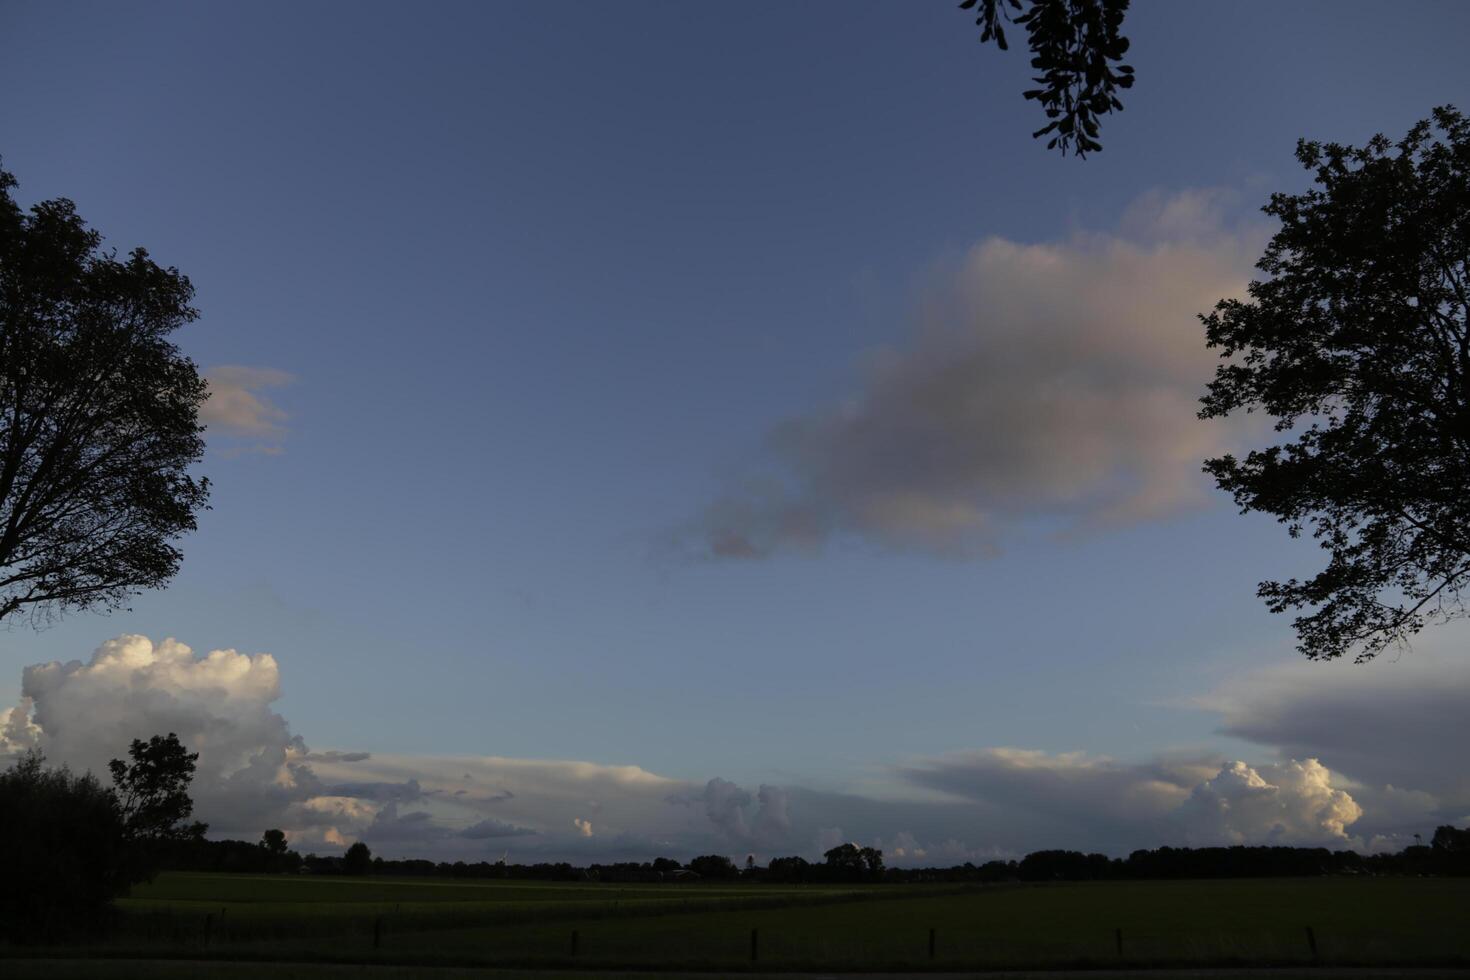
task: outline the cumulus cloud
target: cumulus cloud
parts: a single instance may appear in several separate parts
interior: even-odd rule
[[[1270,768],[1270,780],[1240,760],[1223,767],[1217,775],[1195,787],[1176,813],[1193,843],[1214,844],[1268,843],[1275,844],[1315,844],[1343,842],[1348,838],[1347,828],[1363,814],[1362,808],[1344,790],[1332,788],[1329,771],[1316,759],[1293,761]]]
[[[782,788],[761,784],[754,795],[730,781],[717,777],[708,781],[701,795],[691,799],[675,798],[675,802],[697,802],[703,806],[706,816],[727,842],[738,846],[768,846],[785,842],[791,829],[787,794]]]
[[[771,843],[783,840],[788,836],[791,829],[791,819],[788,812],[789,796],[785,789],[761,783],[756,796],[758,807],[752,825],[752,838],[758,843]]]
[[[495,859],[510,842],[518,860],[642,860],[707,853],[814,858],[844,840],[879,847],[893,864],[953,864],[1061,847],[1118,854],[1159,844],[1284,843],[1395,848],[1440,822],[1466,816],[1455,811],[1464,721],[1441,710],[1432,687],[1458,691],[1455,673],[1435,669],[1378,684],[1411,734],[1401,747],[1381,730],[1386,748],[1368,752],[1371,739],[1352,730],[1375,717],[1358,713],[1361,679],[1313,685],[1283,681],[1291,672],[1252,676],[1206,699],[1231,731],[1271,746],[1278,759],[1253,764],[1207,753],[1167,755],[1141,761],[1013,748],[988,748],[917,759],[881,770],[880,790],[862,794],[763,784],[750,788],[719,776],[702,783],[664,777],[636,766],[485,756],[414,756],[334,750],[313,752],[272,707],[282,691],[279,666],[269,654],[218,650],[200,656],[178,641],[123,635],[101,645],[88,660],[34,665],[24,670],[21,704],[0,714],[0,747],[10,754],[34,746],[54,761],[99,772],[134,739],[171,731],[200,753],[195,812],[217,835],[255,840],[266,827],[281,827],[296,848],[337,850],[360,838],[380,854],[448,860]],[[1442,754],[1419,778],[1416,761],[1427,752]]]
[[[16,756],[40,746],[41,731],[31,718],[32,705],[30,698],[22,698],[20,705],[0,711],[0,759]]]
[[[921,863],[928,855],[928,850],[922,846],[912,834],[906,831],[902,831],[882,849],[891,860],[913,860]]]
[[[991,749],[931,759],[901,770],[912,783],[974,802],[987,839],[1016,849],[1049,845],[1025,844],[1040,837],[1069,842],[1065,847],[1112,852],[1169,843],[1197,845],[1235,843],[1350,844],[1348,829],[1364,812],[1347,791],[1332,784],[1332,774],[1315,758],[1254,768],[1244,762],[1205,757],[1165,757],[1136,764],[1077,753],[1056,754],[1014,749]]]
[[[123,635],[101,644],[87,661],[53,662],[25,667],[22,677],[23,704],[10,712],[5,725],[7,751],[36,747],[54,762],[65,762],[74,768],[105,772],[108,760],[124,755],[132,739],[173,732],[200,754],[193,791],[197,816],[211,823],[217,832],[254,838],[269,826],[297,826],[301,835],[323,834],[337,816],[349,812],[355,819],[373,815],[348,793],[333,807],[334,792],[322,784],[305,759],[305,746],[271,705],[281,694],[279,666],[269,654],[244,654],[234,650],[215,650],[199,658],[189,647],[170,638],[157,643],[143,636]]]
[[[743,811],[751,802],[750,794],[733,783],[718,777],[707,782],[703,796],[703,801],[706,813],[711,822],[730,838],[741,841],[749,837],[749,832]]]
[[[217,650],[201,656],[177,640],[124,635],[103,643],[88,659],[32,665],[23,671],[21,704],[0,714],[0,747],[8,756],[35,747],[52,761],[104,773],[109,759],[123,755],[131,740],[174,731],[200,757],[193,787],[197,817],[210,823],[212,835],[254,839],[267,827],[282,827],[297,848],[337,847],[356,838],[383,845],[382,852],[453,858],[476,856],[469,849],[492,837],[538,838],[536,847],[553,850],[568,838],[586,839],[592,827],[584,815],[594,811],[611,838],[652,828],[689,841],[710,839],[709,830],[665,798],[693,787],[631,766],[477,757],[413,758],[344,751],[312,752],[271,705],[282,695],[279,665],[270,654]]]
[[[1279,758],[1321,758],[1351,781],[1351,791],[1364,807],[1363,831],[1387,837],[1405,837],[1433,823],[1461,821],[1470,813],[1470,772],[1464,764],[1465,745],[1470,744],[1470,720],[1463,707],[1470,699],[1470,662],[1463,653],[1470,632],[1462,624],[1444,627],[1399,657],[1380,657],[1367,664],[1294,662],[1249,672],[1193,703],[1220,714],[1222,733],[1271,748]]]
[[[206,369],[205,374],[210,396],[200,408],[200,419],[212,431],[231,437],[257,441],[252,444],[239,444],[226,448],[227,453],[255,452],[274,454],[281,452],[280,441],[285,437],[288,414],[262,394],[262,390],[286,385],[295,380],[293,376],[279,369],[233,365],[222,365]]]
[[[787,420],[768,432],[763,466],[713,502],[687,536],[698,552],[715,557],[757,558],[788,549],[814,549],[836,535],[850,535],[891,547],[961,554],[993,552],[1006,532],[1031,525],[1069,532],[1163,515],[1204,502],[1200,460],[1226,446],[1231,427],[1197,420],[1198,400],[1216,362],[1196,318],[1223,297],[1242,294],[1264,235],[1257,229],[1228,228],[1221,219],[1224,197],[1218,193],[1196,192],[1167,197],[1152,194],[1131,208],[1120,234],[1079,234],[1057,243],[1024,244],[993,237],[978,244],[954,267],[936,275],[918,304],[910,337],[903,345],[871,356],[850,399],[827,410]]]
[[[201,753],[198,776],[200,786],[219,786],[231,780],[272,783],[294,745],[286,721],[269,707],[280,695],[278,666],[269,654],[246,655],[233,650],[217,650],[197,659],[188,646],[168,638],[157,645],[144,636],[122,635],[99,646],[88,662],[46,663],[24,668],[21,692],[32,704],[32,724],[40,731],[43,750],[78,767],[102,771],[110,758],[121,755],[132,739],[174,731]]]
[[[315,763],[313,767],[323,787],[343,787],[360,783],[399,787],[414,781],[422,795],[412,806],[433,816],[436,827],[453,828],[453,833],[426,837],[411,847],[405,842],[374,844],[370,827],[361,834],[378,851],[444,859],[480,859],[513,837],[517,860],[624,860],[703,853],[718,848],[722,839],[704,815],[682,802],[699,794],[698,785],[661,776],[638,767],[555,760],[516,759],[493,756],[412,756],[375,753],[370,760],[353,763]]]

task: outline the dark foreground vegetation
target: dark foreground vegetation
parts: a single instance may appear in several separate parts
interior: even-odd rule
[[[39,755],[28,756],[0,774],[0,854],[9,887],[0,891],[0,939],[15,943],[43,943],[92,937],[117,930],[120,921],[112,903],[163,871],[201,872],[254,874],[250,881],[360,881],[352,898],[378,893],[365,884],[397,879],[414,884],[409,903],[424,895],[430,881],[485,880],[500,883],[495,897],[534,892],[534,921],[593,907],[565,905],[566,894],[535,892],[536,886],[578,882],[604,901],[612,885],[652,886],[618,894],[607,911],[612,914],[683,912],[715,895],[726,906],[757,908],[816,900],[827,903],[874,897],[907,897],[886,886],[980,886],[1019,883],[1338,876],[1460,877],[1470,875],[1470,830],[1441,825],[1427,844],[1408,847],[1395,854],[1364,855],[1321,848],[1263,847],[1163,848],[1136,851],[1124,859],[1064,850],[1038,851],[1019,859],[941,868],[887,868],[879,849],[848,843],[829,849],[820,863],[796,856],[776,858],[761,868],[749,856],[741,867],[724,855],[702,855],[683,863],[673,859],[589,865],[438,862],[374,858],[364,842],[353,843],[342,856],[298,855],[278,828],[266,830],[258,843],[207,840],[204,825],[190,820],[192,805],[187,792],[196,760],[173,735],[132,742],[128,762],[113,760],[111,789],[93,777],[45,767]],[[215,903],[220,887],[217,883],[188,901]],[[442,906],[430,918],[435,929],[466,923],[446,920]],[[299,886],[294,894],[322,896],[323,890]],[[170,920],[154,930],[177,932]]]
[[[164,873],[119,902],[110,930],[86,942],[47,946],[0,946],[0,957],[216,961],[528,968],[773,970],[792,969],[922,970],[1208,966],[1470,966],[1470,934],[1461,927],[1470,899],[1470,879],[1334,877],[1203,881],[1123,881],[996,885],[829,886],[699,882],[686,885],[483,881],[406,878]],[[0,959],[0,974],[9,975],[11,960]]]
[[[197,754],[187,752],[174,733],[131,742],[128,761],[113,759],[109,766],[113,785],[105,788],[91,773],[77,775],[65,767],[47,768],[41,755],[31,752],[0,774],[0,923],[0,939],[36,942],[98,930],[105,921],[111,902],[137,884],[150,880],[165,863],[171,847],[202,840],[207,825],[189,820],[193,805],[187,791],[196,766]]]
[[[1427,845],[1415,844],[1398,852],[1368,855],[1322,848],[1263,846],[1140,849],[1124,858],[1066,850],[1042,850],[1019,859],[923,868],[884,867],[881,850],[844,844],[827,852],[822,862],[810,862],[798,856],[774,858],[763,868],[752,861],[741,867],[722,855],[703,855],[684,863],[663,856],[651,862],[594,863],[583,867],[567,863],[437,862],[421,859],[388,860],[372,856],[366,845],[356,844],[343,856],[302,855],[287,849],[279,831],[268,831],[260,843],[196,838],[172,843],[163,862],[169,870],[209,872],[292,873],[462,879],[495,879],[550,882],[683,883],[702,881],[790,884],[911,883],[968,883],[1289,877],[1348,875],[1470,876],[1470,830],[1445,825],[1438,828]]]

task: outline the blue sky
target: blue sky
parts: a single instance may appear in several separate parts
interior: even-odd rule
[[[26,202],[64,195],[120,249],[140,244],[193,278],[202,317],[178,341],[202,367],[241,366],[289,374],[289,384],[255,388],[283,417],[211,433],[212,500],[174,586],[110,617],[74,616],[44,631],[0,633],[0,695],[13,704],[25,664],[88,658],[101,641],[126,633],[274,656],[285,694],[273,705],[312,746],[421,756],[482,755],[626,765],[697,784],[710,778],[855,792],[875,781],[874,767],[997,745],[1135,759],[1176,750],[1261,754],[1192,700],[1252,671],[1294,664],[1288,625],[1253,598],[1258,579],[1311,568],[1316,556],[1264,519],[1239,517],[1219,495],[1155,508],[1058,536],[1074,513],[1000,505],[997,554],[947,554],[854,515],[871,486],[825,501],[827,463],[862,448],[801,437],[810,471],[770,448],[784,421],[830,419],[846,405],[875,405],[865,364],[920,348],[927,309],[971,281],[1006,281],[971,250],[988,241],[1054,248],[1059,261],[1086,264],[1110,241],[1149,239],[1181,200],[1192,228],[1158,238],[1248,259],[1269,231],[1253,213],[1270,191],[1305,185],[1290,153],[1298,136],[1353,142],[1403,131],[1437,104],[1470,102],[1470,6],[1426,1],[1385,13],[1381,3],[1137,3],[1127,22],[1139,82],[1103,129],[1104,152],[1079,163],[1035,143],[1024,52],[980,47],[970,17],[949,3],[641,4],[78,4],[0,3],[0,151]],[[773,466],[836,522],[822,544],[740,561],[695,554],[713,508]],[[1195,307],[1158,329],[1198,338]]]

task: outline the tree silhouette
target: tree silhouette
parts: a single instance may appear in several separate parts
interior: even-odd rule
[[[1064,156],[1071,148],[1080,159],[1100,149],[1098,116],[1123,108],[1116,91],[1133,86],[1133,68],[1117,63],[1129,49],[1129,40],[1119,32],[1130,0],[962,0],[961,9],[977,10],[982,43],[994,41],[1002,51],[1008,48],[1004,25],[1010,22],[1025,29],[1032,54],[1031,66],[1040,73],[1032,79],[1041,87],[1024,91],[1024,99],[1039,101],[1049,122],[1032,134],[1035,139],[1053,133],[1046,147],[1059,149]]]
[[[772,858],[768,863],[767,872],[769,878],[778,881],[802,881],[808,877],[811,865],[806,860],[798,856]]]
[[[728,879],[737,877],[739,871],[729,857],[722,855],[711,855],[700,855],[688,861],[688,868],[702,878],[711,879]]]
[[[881,850],[870,847],[860,847],[852,843],[844,843],[824,852],[825,865],[831,875],[839,880],[857,880],[865,877],[877,879],[881,877],[884,867]]]
[[[199,753],[188,753],[174,732],[164,737],[153,735],[147,743],[134,739],[129,749],[130,763],[115,759],[108,764],[128,838],[144,843],[199,838],[207,828],[206,824],[186,822],[192,813],[193,803],[188,794]]]
[[[1470,853],[1470,828],[1460,829],[1450,825],[1442,825],[1437,827],[1431,841],[1431,847],[1437,850],[1447,852],[1461,852]]]
[[[116,608],[141,589],[160,587],[176,573],[182,555],[172,542],[195,527],[195,513],[206,506],[209,483],[186,472],[204,453],[197,411],[207,392],[194,364],[166,339],[176,328],[196,318],[190,281],[175,269],[158,267],[140,247],[123,259],[101,247],[101,235],[86,227],[68,199],[46,200],[24,213],[11,197],[15,178],[0,168],[0,620],[26,609],[36,617],[69,609]]]
[[[371,869],[371,852],[366,844],[360,841],[352,844],[345,853],[342,864],[343,874],[358,876],[367,874]]]
[[[1295,155],[1314,175],[1314,186],[1303,194],[1274,194],[1264,211],[1282,222],[1257,266],[1270,277],[1250,284],[1248,301],[1224,300],[1202,321],[1223,359],[1203,401],[1202,418],[1222,417],[1240,408],[1272,415],[1286,440],[1238,459],[1230,454],[1206,461],[1205,468],[1244,511],[1273,514],[1295,538],[1307,528],[1330,556],[1325,568],[1310,579],[1262,582],[1258,592],[1273,612],[1312,608],[1294,620],[1299,650],[1310,658],[1335,658],[1355,649],[1360,662],[1403,642],[1427,624],[1464,615],[1462,592],[1470,575],[1470,291],[1470,121],[1453,107],[1441,107],[1396,143],[1378,135],[1361,148],[1301,141]]]

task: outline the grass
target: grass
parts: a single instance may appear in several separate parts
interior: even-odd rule
[[[596,965],[748,965],[750,929],[758,930],[759,964],[808,968],[926,968],[1150,965],[1311,964],[1314,960],[1305,930],[1311,926],[1322,962],[1384,964],[1470,962],[1470,932],[1463,928],[1470,906],[1470,882],[1444,879],[1306,879],[1254,881],[1088,883],[927,896],[920,892],[889,900],[734,912],[723,910],[613,922],[546,923],[513,929],[493,926],[393,938],[391,945],[412,955],[503,957],[523,962],[568,961],[571,925],[578,927],[578,956]],[[929,929],[935,932],[935,958],[928,958]],[[1123,955],[1118,957],[1116,929],[1122,932]]]
[[[119,903],[121,913],[113,938],[122,944],[233,945],[370,935],[380,930],[399,934],[496,925],[516,927],[566,921],[680,914],[702,910],[731,910],[851,901],[890,893],[874,886],[614,885],[471,880],[303,877],[179,873],[163,875]]]
[[[1366,965],[1470,965],[1470,879],[1340,878],[1085,883],[958,890],[916,886],[874,887],[566,884],[428,879],[351,879],[169,874],[125,901],[112,936],[83,950],[50,950],[51,954],[253,961],[292,961],[309,975],[314,963],[616,969],[965,969],[1147,966]],[[750,931],[757,930],[758,959],[751,963]],[[29,955],[39,951],[15,948],[0,954]],[[934,957],[929,956],[929,930],[935,933]]]

